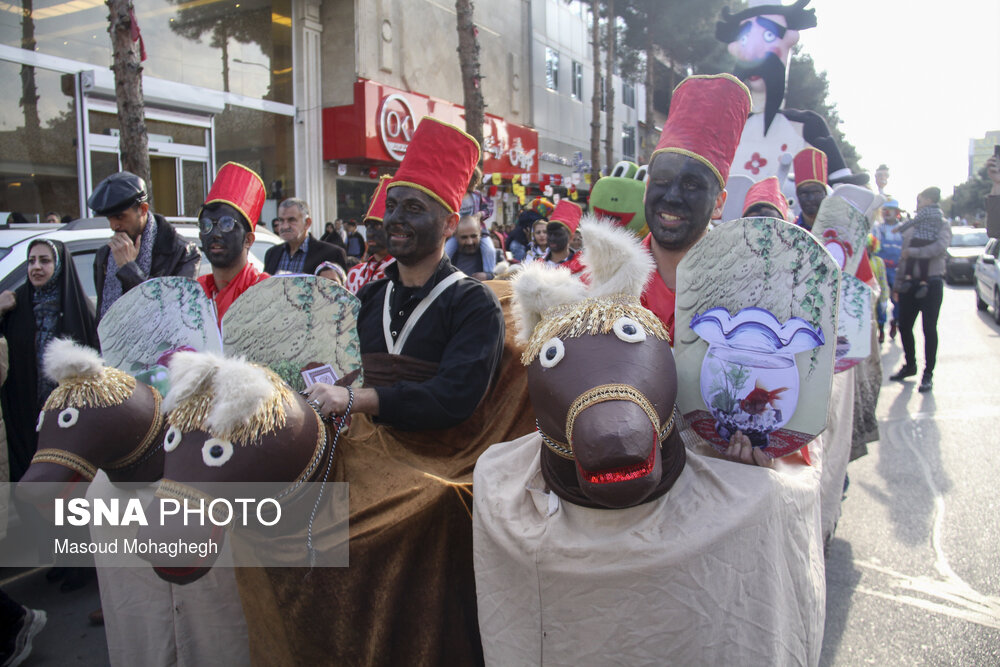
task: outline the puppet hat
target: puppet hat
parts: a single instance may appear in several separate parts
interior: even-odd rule
[[[474,138],[458,128],[425,115],[417,126],[395,178],[388,184],[387,189],[399,186],[412,187],[425,193],[440,203],[451,213],[457,212],[480,157],[480,145]]]
[[[668,117],[650,163],[658,153],[673,152],[694,158],[709,167],[717,178],[721,187],[725,187],[730,167],[751,109],[750,93],[746,86],[730,74],[691,76],[682,81],[674,91]]]
[[[796,187],[797,188],[806,183],[818,183],[826,187],[828,176],[828,168],[827,157],[824,152],[813,147],[807,147],[794,156],[793,165]]]
[[[388,186],[392,179],[392,175],[383,175],[380,179],[375,192],[368,209],[363,219],[364,221],[373,220],[383,221],[385,210],[386,197]]]
[[[224,203],[232,206],[243,214],[252,231],[258,222],[266,196],[266,189],[262,180],[258,174],[243,165],[232,162],[226,162],[220,169],[204,203],[207,205],[213,203]]]
[[[555,206],[551,201],[543,197],[536,197],[530,201],[525,209],[535,212],[543,218],[548,218],[553,213]]]
[[[772,176],[755,183],[750,187],[744,200],[743,211],[744,216],[747,210],[758,204],[767,204],[778,210],[786,221],[789,219],[789,210],[787,200],[781,191],[777,177]]]
[[[582,207],[567,200],[560,200],[549,217],[548,219],[550,223],[555,222],[560,223],[567,227],[571,236],[577,230],[582,216]]]

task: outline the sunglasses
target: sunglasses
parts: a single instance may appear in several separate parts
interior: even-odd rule
[[[222,233],[226,233],[232,231],[239,222],[234,217],[226,215],[221,217],[217,220],[213,220],[209,218],[200,218],[198,222],[200,233],[206,235],[211,233],[214,226],[218,226]]]

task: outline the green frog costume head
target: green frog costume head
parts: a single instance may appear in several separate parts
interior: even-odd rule
[[[639,237],[644,238],[648,232],[645,216],[644,205],[646,166],[640,167],[633,162],[623,161],[615,165],[609,176],[599,179],[593,188],[590,197],[590,209],[599,217],[608,219],[617,225],[627,228]]]

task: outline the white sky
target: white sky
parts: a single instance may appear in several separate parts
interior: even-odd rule
[[[816,9],[818,27],[801,32],[800,45],[813,57],[818,70],[827,70],[830,85],[830,100],[837,105],[844,133],[862,156],[861,166],[872,175],[881,162],[891,168],[887,192],[899,199],[903,209],[914,209],[916,193],[935,184],[949,197],[954,186],[967,180],[969,140],[983,137],[987,131],[1000,129],[1000,0],[950,0],[946,2],[922,0],[814,0],[809,4]]]

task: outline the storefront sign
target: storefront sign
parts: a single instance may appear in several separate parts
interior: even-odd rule
[[[324,108],[323,113],[323,159],[357,163],[395,165],[402,160],[417,124],[423,116],[431,116],[461,128],[465,126],[463,107],[423,95],[403,91],[368,80],[359,80],[354,85],[354,104]],[[538,137],[536,130],[508,122],[497,116],[486,114],[483,133],[484,171],[511,174],[530,173],[537,169]]]

